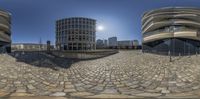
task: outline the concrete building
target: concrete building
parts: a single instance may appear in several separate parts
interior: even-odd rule
[[[11,14],[9,12],[2,10],[0,10],[0,53],[3,52],[11,52]]]
[[[96,47],[97,49],[101,49],[104,48],[104,44],[103,40],[99,39],[98,39],[96,43]]]
[[[56,47],[61,50],[95,50],[96,48],[96,20],[88,18],[80,17],[70,17],[72,18],[68,18],[57,20],[56,23]]]
[[[133,46],[139,46],[139,41],[137,40],[133,40]]]
[[[108,37],[109,48],[117,48],[118,44],[117,39],[117,37],[110,37],[109,39]]]
[[[132,49],[133,45],[133,41],[129,40],[126,40],[122,41],[118,41],[118,48],[123,49]]]
[[[198,8],[178,7],[172,7],[167,8],[163,8],[149,11],[144,14],[142,20],[142,31],[143,39],[142,43],[143,49],[144,52],[148,52],[160,54],[180,55],[188,55],[192,54],[199,53],[200,43],[200,9]]]
[[[47,44],[42,44],[28,43],[16,43],[11,45],[12,51],[43,51],[47,50]],[[53,47],[52,45],[51,48]]]
[[[104,40],[104,48],[108,48],[108,40]]]
[[[137,40],[133,40],[133,47],[134,49],[138,49],[139,47],[139,41]]]

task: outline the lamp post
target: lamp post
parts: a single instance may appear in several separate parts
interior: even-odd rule
[[[170,49],[168,53],[170,57],[170,62],[172,62],[171,50],[172,46],[172,38],[170,38]]]
[[[170,57],[170,62],[172,62],[172,49],[173,49],[173,54],[174,52],[173,46],[174,48],[175,43],[174,45],[174,38],[173,38],[174,36],[175,26],[171,26],[169,30],[171,31],[169,32],[174,33],[171,35],[173,35],[171,39],[170,37],[170,48],[168,53]],[[173,40],[173,43],[172,41]]]

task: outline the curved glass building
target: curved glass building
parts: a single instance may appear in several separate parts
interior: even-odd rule
[[[96,42],[95,44],[96,36],[96,20],[88,18],[80,17],[70,17],[72,18],[67,18],[56,21],[56,45],[58,49],[63,50],[95,50],[96,48]]]
[[[9,12],[2,10],[0,10],[0,53],[3,52],[11,52],[11,25],[10,27],[11,23],[11,14]]]
[[[148,52],[160,54],[182,55],[187,55],[199,53],[200,49],[200,9],[198,8],[175,7],[171,7],[169,8],[163,8],[150,11],[147,12],[143,15],[142,20],[142,31],[143,39],[142,43],[144,52]]]

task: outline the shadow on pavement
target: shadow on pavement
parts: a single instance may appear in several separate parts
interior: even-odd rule
[[[109,55],[96,58],[81,59],[69,58],[61,57],[51,54],[47,54],[46,52],[30,51],[32,52],[28,51],[24,52],[20,51],[18,52],[14,52],[10,54],[9,55],[15,58],[16,58],[17,63],[18,62],[23,62],[27,64],[29,64],[33,66],[41,67],[46,68],[50,68],[54,70],[58,70],[60,68],[66,68],[64,69],[70,68],[70,66],[74,63],[81,61],[93,60],[106,57],[111,55]]]
[[[23,62],[27,64],[29,64],[33,66],[41,67],[46,68],[50,68],[54,70],[58,70],[58,68],[66,68],[66,69],[70,67],[73,63],[80,61],[81,60],[74,59],[70,59],[59,57],[53,56],[44,52],[13,52],[15,53],[11,53],[10,55],[15,58],[16,58],[16,61],[19,62]]]

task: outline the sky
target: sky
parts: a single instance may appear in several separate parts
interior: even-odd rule
[[[0,0],[0,8],[9,11],[12,15],[11,25],[12,29],[12,43],[39,43],[41,37],[42,42],[45,43],[49,39],[54,45],[55,41],[55,24],[56,20],[69,17],[75,17],[75,16],[92,18],[97,20],[97,26],[102,26],[105,28],[101,31],[97,31],[96,35],[97,39],[107,39],[114,36],[118,37],[118,40],[138,40],[141,42],[142,38],[141,31],[141,20],[143,13],[150,10],[159,8],[164,7],[200,7],[200,0]]]

